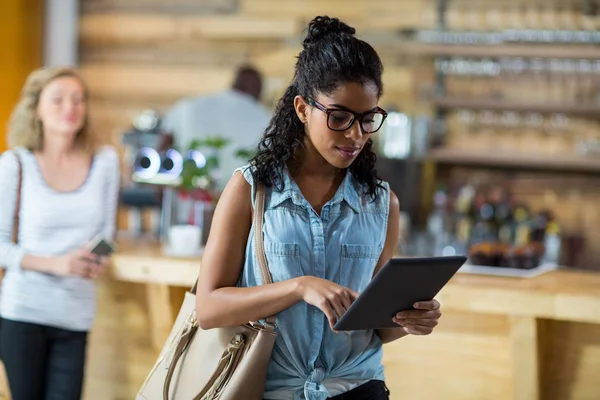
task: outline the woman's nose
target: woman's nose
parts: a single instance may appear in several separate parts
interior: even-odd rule
[[[346,137],[347,137],[353,140],[357,140],[361,139],[364,134],[359,120],[357,119],[356,119],[346,132]]]

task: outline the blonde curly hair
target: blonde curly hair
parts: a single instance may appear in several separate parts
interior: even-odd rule
[[[13,111],[8,125],[7,142],[10,147],[24,147],[32,151],[39,151],[43,149],[43,129],[42,124],[37,115],[37,108],[41,93],[49,83],[58,78],[67,77],[77,78],[84,89],[86,103],[88,99],[88,92],[84,80],[74,69],[62,67],[51,67],[35,70],[29,75],[22,90],[20,99]],[[75,140],[75,147],[87,151],[93,152],[96,146],[96,141],[89,127],[87,107],[83,126],[77,134]]]

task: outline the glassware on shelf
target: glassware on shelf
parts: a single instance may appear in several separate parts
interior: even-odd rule
[[[518,113],[511,111],[504,111],[500,118],[500,123],[502,127],[502,132],[496,140],[489,142],[492,144],[496,141],[496,146],[492,145],[489,151],[500,151],[508,153],[515,150],[515,144],[523,134],[522,129],[521,117]]]
[[[451,118],[452,123],[449,125],[449,129],[452,133],[451,137],[453,142],[447,143],[452,147],[459,147],[464,148],[470,151],[476,151],[481,150],[482,146],[479,145],[481,142],[477,127],[475,126],[476,120],[475,113],[470,110],[458,110]]]
[[[545,129],[546,135],[545,140],[542,144],[546,154],[553,156],[560,155],[568,155],[574,153],[573,144],[570,133],[570,124],[569,119],[564,113],[554,113],[546,121],[546,125]]]
[[[540,150],[538,145],[543,136],[543,128],[544,118],[542,114],[533,112],[527,112],[523,118],[523,124],[521,127],[521,136],[525,140],[516,140],[516,143],[521,143],[521,147],[527,154],[535,154]]]

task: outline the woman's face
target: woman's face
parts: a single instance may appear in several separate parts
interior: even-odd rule
[[[315,106],[307,104],[305,100],[299,97],[295,103],[298,116],[305,123],[306,131],[307,148],[313,147],[330,165],[341,169],[348,168],[360,153],[370,137],[370,133],[364,133],[357,118],[345,131],[330,130],[330,126],[335,127],[337,113],[333,113],[329,118],[329,126],[327,113]],[[378,96],[378,87],[373,83],[356,83],[352,82],[341,85],[328,95],[320,94],[313,99],[329,110],[341,110],[362,113],[377,110]]]
[[[85,91],[80,80],[74,77],[60,77],[51,81],[41,92],[37,108],[37,115],[42,123],[44,135],[67,137],[74,138],[84,125],[86,116],[86,106]]]

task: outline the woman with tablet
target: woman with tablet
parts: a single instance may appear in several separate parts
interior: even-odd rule
[[[114,234],[119,183],[119,158],[114,148],[95,146],[88,122],[87,93],[83,81],[73,69],[45,68],[33,72],[25,84],[9,125],[9,144],[12,149],[0,155],[0,266],[7,268],[0,294],[0,355],[5,366],[13,400],[79,400],[81,396],[86,352],[87,334],[93,323],[96,309],[94,280],[107,266],[109,260],[85,246],[97,236],[110,240]]]
[[[200,272],[197,294],[197,318],[202,329],[237,325],[276,315],[278,336],[269,366],[264,399],[388,399],[389,393],[385,385],[382,361],[382,345],[409,334],[424,335],[431,333],[441,315],[439,302],[432,300],[416,304],[415,309],[397,314],[393,319],[398,328],[344,332],[335,332],[332,327],[377,272],[392,256],[398,239],[399,205],[396,195],[377,176],[371,138],[381,127],[388,114],[377,105],[383,90],[381,59],[369,44],[354,37],[355,29],[335,18],[318,17],[310,22],[296,65],[293,81],[280,100],[255,156],[248,166],[237,171],[228,183],[216,209]],[[263,231],[265,252],[274,284],[263,286],[253,246],[252,229],[253,199],[258,183],[267,188]]]

